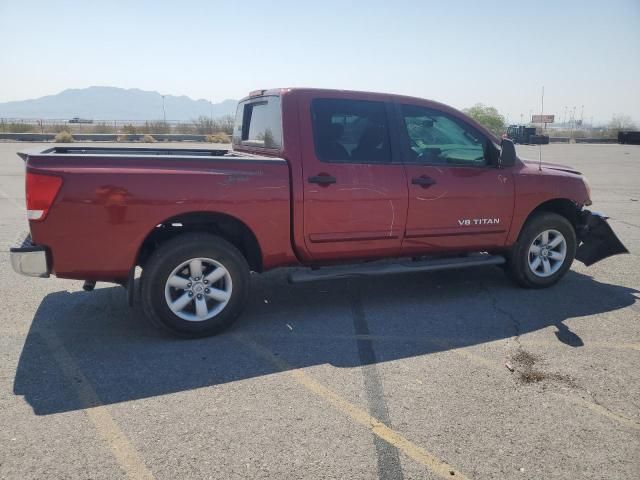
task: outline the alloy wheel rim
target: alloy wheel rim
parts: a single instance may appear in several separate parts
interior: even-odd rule
[[[543,278],[549,277],[555,274],[562,266],[566,258],[567,248],[566,240],[562,233],[556,230],[550,229],[542,232],[535,238],[530,246],[528,253],[528,264],[531,271],[534,275]]]
[[[233,286],[230,274],[226,267],[216,260],[209,258],[198,257],[183,262],[174,269],[168,277],[165,286],[165,299],[170,310],[178,317],[187,321],[198,322],[208,320],[219,314],[226,306],[230,300]]]

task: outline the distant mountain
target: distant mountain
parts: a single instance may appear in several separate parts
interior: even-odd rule
[[[162,96],[159,92],[100,86],[93,86],[82,89],[67,89],[58,94],[29,100],[0,103],[0,118],[22,118],[67,119],[77,117],[98,120],[159,120],[163,119]],[[186,96],[166,95],[164,100],[167,120],[189,121],[202,115],[217,117],[235,113],[237,101],[228,99],[211,105],[207,99],[194,100]]]

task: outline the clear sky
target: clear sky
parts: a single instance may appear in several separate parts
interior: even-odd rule
[[[434,99],[462,109],[478,102],[495,106],[513,122],[540,111],[540,87],[545,86],[545,113],[555,113],[561,121],[566,107],[576,108],[578,118],[584,104],[584,118],[606,123],[614,113],[628,114],[640,124],[640,0],[574,1],[408,1],[347,0],[287,1],[140,1],[96,0],[72,1],[0,0],[0,101],[19,100],[57,93],[63,89],[102,85],[137,88],[218,101],[228,98],[238,99],[256,88],[304,86],[393,92]]]

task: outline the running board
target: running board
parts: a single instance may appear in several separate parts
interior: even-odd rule
[[[302,283],[320,280],[347,278],[414,272],[422,272],[454,269],[479,266],[499,265],[507,262],[503,255],[480,254],[479,255],[412,261],[373,262],[359,264],[324,267],[313,269],[300,269],[291,272],[288,277],[289,283]]]

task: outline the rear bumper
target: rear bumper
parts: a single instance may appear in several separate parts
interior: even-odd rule
[[[630,253],[618,238],[608,223],[606,216],[587,210],[582,210],[580,214],[577,231],[577,237],[579,241],[579,245],[577,249],[575,258],[580,261],[589,266],[605,258],[619,254]]]
[[[18,273],[27,276],[45,278],[50,277],[50,271],[48,265],[47,251],[45,247],[34,245],[31,240],[31,236],[29,234],[22,242],[20,246],[10,247],[10,256],[12,268]]]

